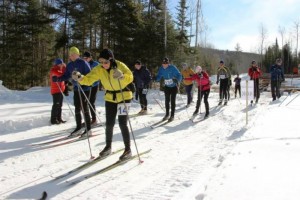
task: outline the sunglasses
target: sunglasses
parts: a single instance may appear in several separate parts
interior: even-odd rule
[[[98,60],[100,64],[103,64],[101,65],[105,64],[109,64],[111,62],[107,60],[106,61],[100,60]]]

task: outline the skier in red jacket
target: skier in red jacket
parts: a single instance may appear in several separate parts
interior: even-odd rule
[[[195,73],[192,77],[186,78],[184,79],[187,80],[194,80],[197,82],[198,86],[198,96],[196,105],[196,109],[193,115],[197,115],[198,114],[202,98],[204,97],[204,101],[206,113],[204,118],[207,118],[209,115],[209,107],[208,98],[210,91],[210,87],[209,76],[207,72],[203,71],[201,66],[197,66],[195,70],[196,74]]]
[[[251,65],[248,70],[248,74],[250,77],[250,79],[254,81],[254,96],[256,100],[255,103],[258,103],[258,100],[260,96],[259,85],[259,79],[262,73],[260,69],[257,65],[255,60],[254,59],[251,63]],[[253,100],[251,100],[251,105],[253,102]]]
[[[50,85],[51,83],[50,90],[51,94],[53,98],[53,104],[51,112],[51,124],[58,124],[66,122],[61,118],[62,111],[63,97],[62,91],[63,93],[65,90],[65,83],[64,81],[60,82],[53,82],[52,80],[52,76],[56,76],[59,77],[64,74],[66,67],[65,63],[63,63],[63,60],[58,58],[54,62],[54,66],[51,68],[50,73]]]

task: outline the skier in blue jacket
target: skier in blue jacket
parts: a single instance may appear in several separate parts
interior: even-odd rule
[[[168,58],[164,58],[162,64],[162,66],[160,67],[156,77],[156,81],[159,82],[163,77],[165,86],[164,88],[165,98],[165,102],[166,114],[163,119],[164,120],[173,121],[174,119],[175,110],[176,104],[176,96],[178,92],[178,88],[180,83],[182,79],[182,76],[179,71],[174,65],[170,64],[169,60]],[[169,118],[170,103],[171,101],[171,114]]]
[[[86,129],[84,133],[82,133],[82,137],[83,136],[88,133],[90,134],[91,125],[91,121],[89,111],[87,100],[84,96],[82,92],[78,87],[78,83],[72,79],[72,83],[74,87],[74,97],[73,97],[75,109],[76,127],[74,131],[72,132],[70,136],[73,136],[77,134],[81,129],[82,122],[81,121],[82,119],[80,110],[81,112],[81,109],[83,113],[85,118],[86,125]],[[79,49],[75,47],[71,47],[69,51],[69,57],[71,61],[67,64],[65,73],[61,76],[60,77],[54,76],[52,77],[52,81],[55,82],[65,81],[71,79],[72,77],[72,73],[75,71],[79,72],[84,75],[88,74],[91,70],[89,65],[87,62],[80,58],[80,54]],[[81,86],[86,96],[88,97],[90,92],[90,86],[83,86],[84,85]],[[81,99],[80,101],[80,97],[82,97]]]

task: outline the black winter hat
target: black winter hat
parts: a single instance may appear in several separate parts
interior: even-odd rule
[[[141,61],[140,60],[136,60],[135,63],[135,64],[140,65],[141,65]]]
[[[89,57],[91,57],[91,53],[87,51],[85,53],[84,51],[83,57],[91,58]]]
[[[105,49],[101,51],[99,57],[100,58],[101,58],[108,60],[112,60],[110,59],[114,60],[114,56],[113,52],[109,49]]]
[[[169,58],[165,57],[162,62],[162,63],[167,64],[169,64]]]

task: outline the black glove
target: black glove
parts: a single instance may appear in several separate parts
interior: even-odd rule
[[[254,66],[253,71],[257,71],[257,68],[255,67]]]
[[[66,84],[65,89],[63,92],[65,96],[69,96],[69,92],[68,87]]]
[[[58,77],[56,76],[52,76],[52,81],[54,82],[58,82]]]

